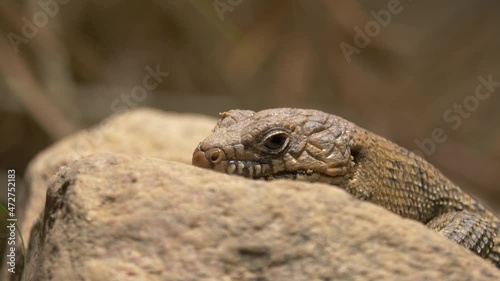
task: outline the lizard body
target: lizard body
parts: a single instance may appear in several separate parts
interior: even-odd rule
[[[213,169],[224,173],[235,174],[251,178],[276,179],[290,179],[329,183],[344,189],[357,198],[377,204],[403,217],[419,221],[459,244],[491,262],[500,268],[500,221],[476,200],[465,193],[437,169],[422,158],[388,140],[337,116],[314,110],[279,108],[257,112],[246,110],[233,110],[221,114],[221,118],[210,136],[200,143],[193,155],[193,164],[200,167]]]

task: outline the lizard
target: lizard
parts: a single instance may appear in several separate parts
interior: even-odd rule
[[[249,110],[232,110],[221,113],[221,117],[210,135],[197,146],[192,156],[192,164],[199,167],[255,179],[290,179],[331,184],[343,189],[355,197],[378,205],[402,217],[418,221],[485,259],[500,269],[500,221],[478,201],[463,191],[431,164],[415,153],[404,148],[343,118],[317,110],[289,108],[276,108],[256,112]]]

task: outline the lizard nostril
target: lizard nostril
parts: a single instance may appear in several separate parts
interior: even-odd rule
[[[212,148],[206,151],[201,150],[200,146],[194,150],[192,161],[192,164],[199,167],[206,168],[216,169],[218,167],[213,165],[218,164],[227,158],[225,154],[224,151],[218,148]]]
[[[212,154],[210,159],[211,159],[212,162],[214,162],[218,160],[220,156],[220,153],[218,152],[216,152]]]
[[[221,150],[217,148],[214,148],[207,151],[206,156],[209,161],[214,164],[216,164],[222,161],[223,158],[223,154]]]

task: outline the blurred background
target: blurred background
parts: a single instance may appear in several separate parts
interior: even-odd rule
[[[257,110],[276,107],[315,108],[339,115],[421,154],[467,191],[479,197],[495,210],[500,211],[500,89],[500,62],[500,1],[489,1],[331,0],[287,1],[243,0],[146,0],[140,1],[106,0],[0,0],[0,180],[5,187],[7,169],[15,168],[17,172],[18,192],[22,192],[22,176],[29,161],[40,151],[69,134],[97,123],[103,118],[128,108],[153,107],[168,111],[200,113],[216,116],[219,112],[234,108]],[[5,204],[5,192],[1,192],[0,201]]]

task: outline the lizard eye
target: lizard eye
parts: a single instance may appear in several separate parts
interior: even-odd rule
[[[274,153],[277,153],[282,151],[287,145],[289,141],[289,138],[287,133],[280,131],[278,132],[273,132],[267,135],[264,139],[262,143],[264,146],[266,148]]]

